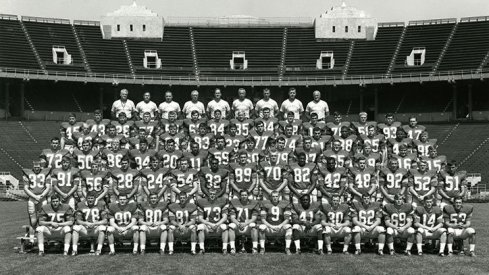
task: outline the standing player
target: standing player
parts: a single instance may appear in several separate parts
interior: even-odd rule
[[[90,129],[89,125],[85,123],[82,123],[79,129],[79,132],[75,132],[71,135],[76,144],[78,148],[81,148],[84,141],[89,141],[92,146],[93,146],[95,138],[99,135],[98,134],[97,132],[91,132]]]
[[[423,240],[427,239],[432,240],[439,240],[440,244],[439,256],[445,256],[444,252],[446,243],[447,241],[446,228],[444,228],[444,223],[442,210],[437,206],[434,205],[434,200],[432,196],[429,196],[424,198],[423,204],[416,207],[414,215],[414,225],[417,229],[416,239],[418,255],[422,256],[423,252],[422,248]]]
[[[286,164],[280,164],[277,153],[271,153],[268,160],[260,162],[260,168],[263,170],[259,173],[260,177],[259,180],[259,184],[261,188],[262,194],[265,200],[270,200],[273,192],[279,192],[279,197],[284,198],[286,197],[286,190],[288,182],[287,168]]]
[[[352,231],[354,237],[355,249],[355,255],[361,254],[361,238],[370,239],[377,238],[378,246],[378,254],[383,256],[383,251],[385,240],[385,228],[381,226],[382,210],[381,205],[376,202],[371,202],[371,195],[367,194],[363,194],[361,201],[353,201],[353,212],[352,214],[354,227]]]
[[[300,100],[296,99],[296,95],[297,93],[295,88],[290,88],[288,94],[289,98],[282,102],[281,108],[280,106],[280,111],[283,115],[284,120],[286,120],[286,115],[291,111],[294,115],[294,119],[300,119],[304,110],[302,103]]]
[[[254,192],[257,185],[257,180],[256,163],[248,163],[247,158],[248,157],[247,152],[241,151],[238,156],[239,162],[230,164],[231,175],[230,176],[230,185],[232,189],[233,198],[238,198],[241,190],[247,190],[249,194],[255,194]]]
[[[74,195],[78,188],[78,182],[77,184],[74,179],[79,178],[79,170],[71,167],[71,159],[66,156],[62,160],[62,167],[59,169],[53,169],[51,172],[51,177],[53,180],[53,188],[54,192],[58,194],[62,202],[67,203],[74,210],[76,204]]]
[[[157,157],[150,157],[150,165],[148,168],[144,169],[140,172],[141,176],[144,180],[142,182],[142,188],[149,200],[150,194],[157,194],[159,202],[165,200],[165,193],[168,187],[168,176],[170,169],[168,168],[160,167],[160,163]]]
[[[440,171],[444,170],[447,163],[447,157],[444,155],[438,155],[436,147],[428,147],[428,157],[422,157],[421,159],[427,162],[429,171],[430,170],[436,170],[438,174]]]
[[[336,167],[336,160],[333,158],[327,158],[326,167],[319,167],[318,184],[318,188],[321,193],[322,204],[332,204],[332,199],[336,196],[342,198],[346,188],[347,182],[347,170],[343,167]]]
[[[92,148],[92,142],[88,140],[85,140],[80,147],[80,149],[76,148],[74,149],[73,154],[72,154],[77,165],[77,168],[81,170],[90,169],[90,163],[92,163],[96,158],[96,157],[100,152],[101,151]]]
[[[475,257],[475,237],[476,233],[473,227],[471,227],[471,219],[473,211],[473,207],[470,205],[463,205],[462,197],[457,197],[454,201],[454,205],[448,205],[443,209],[444,215],[445,226],[447,227],[447,238],[448,256],[453,256],[453,248],[452,248],[454,240],[462,240],[461,245],[460,251],[459,255],[464,255],[463,240],[468,239],[469,245],[469,256]]]
[[[198,127],[201,123],[206,124],[205,118],[199,118],[199,112],[196,110],[195,110],[191,112],[190,118],[187,118],[183,120],[183,125],[187,132],[187,134],[196,134],[198,131]]]
[[[425,197],[431,196],[435,193],[437,185],[438,185],[436,172],[432,170],[428,171],[427,163],[423,161],[419,161],[419,169],[410,169],[409,187],[409,191],[413,197],[413,206],[421,205]]]
[[[285,139],[286,142],[285,147],[290,149],[293,150],[300,144],[301,140],[301,136],[299,135],[293,134],[293,126],[289,124],[285,126],[285,131],[283,135],[279,136],[279,138],[281,137]]]
[[[406,195],[408,180],[409,175],[407,170],[399,167],[397,160],[393,158],[388,160],[387,167],[381,169],[379,175],[379,188],[381,192],[383,199],[383,204],[391,203],[395,203],[395,195]]]
[[[157,153],[157,157],[161,160],[161,163],[162,167],[170,168],[172,169],[176,169],[177,167],[177,162],[183,155],[184,154],[180,151],[175,149],[175,141],[172,139],[168,139],[165,143],[165,149],[161,150]]]
[[[95,132],[98,133],[98,136],[102,136],[106,134],[106,129],[109,124],[110,126],[110,120],[108,119],[104,119],[102,113],[102,111],[98,109],[94,111],[94,119],[89,119],[85,122],[87,123],[89,127],[91,132]]]
[[[51,139],[51,148],[42,150],[40,157],[41,160],[45,162],[45,167],[50,168],[61,168],[62,164],[62,158],[70,153],[71,152],[66,149],[61,149],[60,146],[60,139],[56,137],[55,137]]]
[[[78,122],[74,113],[70,113],[68,117],[68,122],[62,122],[61,124],[61,128],[66,130],[66,137],[69,139],[73,139],[73,134],[80,131],[80,127],[84,124],[82,122]]]
[[[250,131],[249,136],[254,139],[255,139],[255,144],[256,144],[255,148],[261,150],[266,150],[268,145],[268,140],[272,138],[274,136],[274,132],[272,131],[265,131],[265,124],[261,121],[257,121],[255,125],[255,128]]]
[[[452,161],[453,162],[448,163],[445,171],[441,171],[439,174],[438,194],[441,196],[442,200],[440,206],[442,211],[446,205],[453,205],[455,201],[458,197],[464,197],[467,191],[467,181],[466,177],[467,175],[466,171],[457,171],[456,163]]]
[[[261,224],[259,225],[260,253],[263,254],[265,250],[266,235],[270,235],[275,237],[280,236],[280,237],[285,236],[285,252],[287,255],[291,255],[290,249],[292,233],[292,227],[290,223],[291,211],[290,206],[287,200],[279,200],[279,192],[275,191],[271,193],[271,201],[265,200],[262,202],[260,214],[261,220]]]
[[[408,148],[405,144],[401,144],[399,147],[399,154],[397,155],[390,155],[394,158],[398,160],[399,166],[400,167],[407,170],[414,169],[417,167],[417,158],[416,154],[412,153],[408,153]]]
[[[113,179],[113,192],[116,198],[122,195],[131,203],[136,200],[136,194],[138,189],[138,185],[135,179],[139,176],[139,171],[135,169],[129,168],[129,158],[125,157],[121,161],[121,168],[116,168],[111,170],[110,174]]]
[[[226,146],[234,148],[235,152],[241,149],[242,146],[241,146],[244,141],[245,141],[247,137],[237,135],[237,126],[234,124],[229,124],[228,129],[228,134],[225,134],[224,137],[226,141]]]
[[[260,210],[260,203],[254,200],[249,200],[249,195],[247,190],[241,190],[239,199],[234,199],[230,201],[230,207],[229,211],[230,217],[230,222],[228,231],[231,254],[235,254],[236,252],[235,243],[236,235],[251,235],[253,249],[252,251],[253,255],[258,253],[258,234],[256,221]],[[242,243],[241,253],[246,253],[243,241]]]
[[[350,122],[344,122],[343,123],[341,114],[338,112],[333,113],[333,122],[328,122],[326,125],[326,126],[330,133],[330,135],[339,135],[340,133],[340,129],[344,126],[348,128],[352,127],[351,126]]]
[[[394,138],[390,138],[387,140],[387,144],[388,152],[392,154],[399,154],[400,152],[400,148],[401,146],[405,146],[407,150],[411,150],[412,144],[412,139],[407,137],[407,136],[406,132],[401,128],[398,128],[397,132],[396,130],[396,137]]]
[[[201,195],[204,195],[205,197],[209,197],[211,191],[214,191],[217,198],[224,197],[226,200],[228,196],[226,193],[228,189],[228,184],[229,170],[219,167],[219,160],[215,158],[211,158],[209,162],[211,167],[203,166],[200,171],[200,183]]]
[[[377,175],[374,169],[367,166],[365,158],[359,158],[357,161],[357,167],[351,167],[349,173],[349,190],[352,196],[354,201],[361,202],[363,195],[367,194],[367,195],[371,196],[375,193],[378,184]]]
[[[69,251],[72,236],[71,232],[72,232],[71,226],[73,225],[73,208],[72,208],[66,204],[62,204],[59,195],[55,194],[51,196],[51,203],[43,205],[38,215],[39,219],[39,225],[36,229],[38,240],[39,255],[44,257],[45,253],[44,250],[45,236],[50,237],[60,237],[64,239],[64,250],[63,255],[67,256]]]
[[[331,141],[331,138],[333,138],[329,135],[323,135],[323,131],[318,127],[314,127],[313,130],[311,147],[314,148],[320,148],[322,152],[323,151],[327,148]]]
[[[411,254],[411,250],[414,240],[415,235],[415,231],[413,227],[413,219],[412,215],[414,210],[410,203],[405,203],[403,194],[395,194],[394,199],[395,203],[389,203],[384,206],[384,219],[386,227],[387,240],[387,244],[391,255],[395,255],[394,244],[394,238],[401,238],[407,240],[406,250],[404,252],[405,255],[410,256]]]
[[[103,157],[107,160],[107,164],[108,168],[112,169],[115,168],[121,168],[121,160],[128,157],[128,150],[124,148],[120,148],[120,142],[117,138],[111,142],[111,144],[110,148],[103,149],[102,153]]]
[[[342,149],[341,142],[338,140],[336,140],[332,142],[332,148],[324,151],[322,156],[334,158],[336,161],[336,166],[348,168],[350,165],[350,153]]]
[[[118,194],[118,198],[117,202],[111,203],[108,208],[110,220],[109,221],[110,226],[107,229],[109,247],[110,251],[109,255],[115,255],[115,244],[114,246],[115,239],[129,239],[133,241],[133,255],[138,254],[139,240],[139,228],[137,225],[137,220],[138,216],[136,203],[129,201],[127,195],[123,194]]]
[[[117,134],[117,132],[116,128],[113,124],[109,124],[106,129],[107,131],[106,135],[101,136],[100,138],[105,141],[107,145],[107,149],[112,149],[112,145],[113,141],[117,140],[120,146],[120,141],[125,137],[121,134]]]
[[[293,224],[292,228],[293,232],[293,238],[296,250],[296,255],[301,253],[300,239],[302,235],[309,236],[317,236],[318,248],[318,254],[323,255],[323,237],[322,239],[323,229],[321,224],[320,207],[320,203],[316,202],[311,203],[311,196],[308,194],[303,194],[299,199],[300,203],[296,203],[292,204],[292,220]]]
[[[159,195],[155,193],[151,193],[149,196],[149,200],[140,204],[139,226],[140,250],[142,255],[145,254],[146,240],[155,237],[159,238],[160,246],[160,254],[163,255],[166,247],[167,237],[167,225],[169,221],[168,216],[168,210],[167,212],[168,204],[165,202],[161,202]]]
[[[224,135],[228,126],[229,126],[229,121],[225,119],[222,119],[220,110],[216,110],[215,112],[214,110],[214,117],[207,122],[208,126],[213,134],[216,135]]]
[[[219,164],[222,166],[227,166],[229,163],[229,155],[234,151],[234,147],[225,147],[226,143],[225,140],[226,139],[222,136],[219,135],[215,137],[215,148],[210,148],[208,152],[211,156],[219,160]]]
[[[402,126],[403,129],[406,133],[408,137],[414,140],[417,140],[422,132],[426,130],[426,127],[421,125],[418,125],[416,117],[415,118],[414,116],[409,118],[409,124],[407,125]]]
[[[306,155],[303,153],[298,155],[298,162],[289,164],[290,168],[290,176],[288,182],[288,186],[290,190],[291,200],[292,202],[297,203],[299,202],[299,198],[305,195],[309,195],[313,202],[317,202],[317,172],[315,163],[306,163]]]
[[[334,140],[340,141],[342,149],[348,152],[352,152],[353,147],[357,140],[357,135],[351,133],[349,128],[345,126],[342,126],[340,130],[340,135],[337,135],[333,136],[333,140]]]
[[[271,93],[269,88],[264,88],[263,91],[263,99],[261,99],[256,103],[255,110],[257,114],[260,118],[265,118],[264,114],[265,108],[267,108],[270,116],[268,116],[272,118],[279,114],[279,110],[278,105],[276,101],[271,98],[270,97]]]
[[[228,117],[230,112],[230,108],[229,104],[225,100],[221,99],[222,95],[220,88],[216,88],[214,92],[214,99],[210,101],[207,105],[206,112],[209,117],[209,119],[213,119],[215,114],[215,110],[219,110],[223,118],[227,118]]]
[[[208,157],[208,153],[204,150],[200,150],[199,145],[199,144],[194,141],[193,141],[191,142],[190,143],[190,152],[185,152],[183,153],[183,157],[188,159],[190,160],[191,168],[198,170],[199,170],[206,165]]]
[[[264,123],[264,127],[266,131],[271,131],[275,133],[277,133],[279,125],[279,121],[278,118],[274,117],[271,116],[271,109],[267,107],[263,108],[261,112],[262,112],[263,116],[255,120],[255,124],[256,123],[260,121]]]
[[[310,116],[310,121],[308,122],[306,122],[302,125],[303,135],[307,135],[312,137],[314,133],[314,128],[319,128],[321,131],[322,134],[325,131],[326,127],[326,123],[323,121],[318,119],[318,117],[317,113],[311,113]]]
[[[108,171],[102,171],[98,163],[94,161],[90,163],[90,170],[84,170],[80,171],[81,187],[81,192],[82,198],[87,199],[89,192],[95,196],[95,205],[102,201],[109,201],[107,196],[109,187],[109,182],[110,176]]]
[[[360,135],[360,139],[362,140],[364,144],[368,144],[371,145],[372,152],[377,153],[384,155],[385,142],[385,138],[383,134],[378,134],[376,131],[376,127],[373,125],[369,125],[366,130],[368,132],[365,134]]]
[[[239,88],[238,91],[238,99],[234,100],[232,104],[232,111],[234,112],[234,116],[236,119],[239,115],[239,113],[243,113],[244,117],[244,118],[249,119],[254,116],[254,108],[253,104],[250,100],[246,98],[246,90],[243,88]]]
[[[401,127],[401,123],[397,121],[395,121],[393,113],[389,113],[385,115],[385,121],[384,123],[380,123],[379,122],[378,127],[384,135],[386,139],[394,138],[396,137],[396,133],[398,128]]]
[[[188,197],[192,200],[197,193],[199,189],[198,179],[198,171],[194,169],[190,168],[189,161],[188,159],[182,158],[180,161],[180,165],[178,169],[171,170],[170,172],[173,178],[170,185],[172,193],[171,196],[171,201],[174,202],[177,198],[179,193],[186,193]]]
[[[185,118],[190,119],[195,111],[197,112],[197,118],[205,118],[205,108],[203,103],[198,100],[199,94],[198,90],[193,90],[191,93],[191,101],[187,101],[184,105],[182,111],[184,115]]]
[[[93,192],[88,192],[85,202],[79,202],[77,206],[77,211],[75,214],[75,225],[73,225],[72,242],[72,257],[78,254],[78,243],[80,235],[90,239],[91,248],[90,253],[95,253],[95,255],[100,256],[105,238],[105,233],[107,229],[108,222],[105,202],[102,200],[97,200],[97,195]],[[96,252],[94,249],[93,238],[97,238],[97,247]]]
[[[168,119],[168,116],[169,112],[176,112],[178,118],[180,112],[181,112],[180,106],[177,102],[173,101],[173,97],[172,92],[166,90],[165,95],[165,101],[161,103],[158,107],[158,112],[160,113],[160,117],[163,119]]]
[[[368,122],[367,119],[367,113],[365,112],[360,112],[359,115],[359,121],[357,122],[352,122],[352,127],[357,134],[358,135],[367,135],[368,127],[373,125],[374,129],[377,128],[377,123],[373,121]]]
[[[286,119],[282,121],[279,121],[279,123],[280,131],[284,134],[285,134],[286,128],[289,124],[292,128],[292,135],[298,135],[303,133],[302,130],[303,121],[299,119],[295,119],[294,117],[294,113],[289,111],[286,115]]]
[[[367,166],[372,168],[376,168],[376,164],[381,164],[383,163],[382,159],[383,160],[382,156],[378,153],[372,152],[372,145],[368,143],[364,143],[363,145],[362,152],[355,154],[353,158],[356,162],[360,158],[365,158],[367,162]],[[360,145],[359,148],[361,148]]]
[[[133,125],[134,127],[134,121],[130,120],[128,120],[128,118],[124,112],[120,112],[118,116],[118,120],[114,121],[110,123],[115,126],[117,134],[129,138],[130,134],[130,130]]]
[[[144,130],[147,135],[151,135],[154,133],[158,132],[158,121],[152,120],[151,121],[152,117],[150,112],[146,112],[142,114],[142,120],[139,120],[135,122],[135,126],[140,130]]]
[[[148,148],[149,146],[148,142],[146,138],[142,138],[139,142],[139,150],[137,149],[132,149],[129,153],[130,157],[133,159],[136,164],[136,168],[137,170],[141,170],[148,167],[149,166],[151,157],[155,157],[157,153],[154,149],[150,149]]]
[[[413,144],[415,149],[416,149],[418,156],[419,157],[425,157],[429,156],[429,148],[432,147],[436,147],[437,145],[437,139],[429,139],[427,131],[423,131],[420,135],[418,140],[413,140]]]
[[[175,235],[182,238],[186,238],[190,237],[191,247],[191,254],[196,255],[197,234],[196,228],[197,230],[196,220],[198,213],[197,207],[194,203],[189,203],[186,193],[183,192],[178,195],[178,203],[173,203],[168,206],[169,215],[170,223],[171,224],[168,228],[168,243],[169,249],[168,254],[172,256],[174,252],[173,247]]]
[[[237,130],[236,134],[239,135],[248,136],[250,133],[250,131],[254,124],[254,122],[252,119],[248,118],[245,116],[245,112],[241,111],[238,111],[235,118],[230,120],[230,123],[234,124],[237,126]]]
[[[331,204],[322,204],[320,209],[323,214],[321,223],[324,228],[324,240],[326,244],[327,254],[332,254],[331,239],[334,238],[341,239],[342,237],[344,241],[343,250],[343,254],[348,255],[348,249],[351,239],[351,224],[350,209],[349,205],[345,204],[340,204],[341,196],[334,193],[331,198]]]
[[[297,155],[304,153],[306,156],[306,163],[317,163],[322,152],[320,148],[316,147],[317,148],[312,148],[312,138],[308,136],[307,136],[303,138],[302,146],[296,148],[294,152],[296,157]]]
[[[210,147],[211,143],[215,142],[214,141],[214,136],[212,133],[208,133],[208,128],[206,124],[202,123],[200,123],[198,129],[199,129],[198,133],[194,134],[190,134],[190,139],[199,144],[199,148],[202,150],[208,150]]]
[[[227,254],[228,240],[228,227],[227,223],[228,217],[228,205],[226,199],[222,198],[217,198],[215,191],[211,191],[208,198],[197,200],[197,205],[199,210],[199,214],[197,230],[200,250],[200,254],[205,254],[205,249],[204,245],[206,234],[220,234],[222,238],[222,248],[223,254]]]

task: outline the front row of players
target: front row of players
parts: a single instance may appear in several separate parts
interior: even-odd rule
[[[443,211],[435,205],[432,197],[426,197],[423,204],[415,208],[409,203],[405,203],[403,195],[395,195],[394,203],[382,207],[381,203],[373,202],[371,196],[367,194],[363,195],[360,201],[353,201],[350,205],[340,203],[341,197],[333,194],[330,205],[312,201],[309,195],[301,196],[298,203],[291,204],[286,200],[281,200],[279,192],[272,192],[270,200],[259,202],[251,199],[247,190],[241,190],[238,198],[228,200],[217,197],[215,191],[210,192],[209,198],[198,199],[192,204],[186,193],[181,191],[176,202],[169,204],[160,200],[157,194],[150,194],[149,200],[138,205],[129,201],[126,195],[118,195],[118,201],[107,206],[104,201],[97,201],[95,193],[88,193],[85,201],[78,203],[75,213],[67,204],[62,204],[59,195],[52,195],[50,203],[43,205],[39,214],[39,225],[36,229],[38,240],[39,254],[44,255],[45,238],[64,240],[64,255],[68,255],[71,243],[73,255],[77,255],[80,237],[91,242],[91,251],[97,255],[101,254],[106,234],[110,250],[109,255],[115,255],[115,240],[133,242],[133,254],[145,254],[147,240],[160,240],[160,254],[173,254],[175,238],[191,242],[191,254],[197,254],[197,242],[199,246],[199,254],[205,254],[205,237],[222,237],[222,252],[235,254],[237,236],[251,236],[253,254],[264,254],[266,239],[285,239],[285,254],[291,254],[291,244],[294,243],[296,255],[301,251],[301,238],[317,238],[318,254],[322,255],[325,244],[327,254],[332,254],[332,240],[343,242],[343,253],[348,254],[349,244],[353,237],[356,255],[361,254],[361,242],[373,240],[377,245],[379,255],[383,255],[384,244],[387,243],[389,254],[394,255],[394,239],[406,240],[405,255],[411,255],[412,245],[416,242],[418,256],[423,254],[423,244],[428,240],[434,242],[439,241],[439,256],[445,256],[445,246],[449,256],[453,255],[453,240],[461,240],[463,253],[463,240],[468,239],[470,256],[475,256],[475,231],[471,226],[472,206],[462,205],[462,198],[456,198],[454,204],[445,207]],[[243,245],[241,251],[246,252]]]

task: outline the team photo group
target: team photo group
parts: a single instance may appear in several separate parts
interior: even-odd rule
[[[271,96],[270,89],[264,88],[261,100],[254,102],[247,98],[246,89],[237,89],[234,102],[228,102],[222,98],[222,91],[217,88],[212,92],[213,99],[205,105],[199,100],[199,91],[190,91],[190,99],[182,106],[173,100],[172,91],[163,92],[165,101],[158,105],[151,100],[151,94],[147,91],[137,105],[128,98],[129,90],[122,89],[118,100],[111,107],[111,119],[104,118],[102,110],[96,110],[88,121],[79,121],[72,113],[66,122],[61,123],[60,132],[34,162],[32,169],[23,169],[30,224],[28,241],[37,246],[40,256],[50,252],[44,244],[53,241],[63,242],[63,255],[78,255],[78,244],[88,244],[84,249],[96,255],[115,255],[121,242],[130,243],[133,255],[143,255],[151,243],[157,243],[160,254],[173,255],[177,244],[183,242],[192,255],[205,253],[210,240],[222,247],[222,254],[252,253],[263,254],[267,251],[283,251],[288,255],[301,253],[301,247],[320,255],[338,253],[359,255],[364,251],[374,251],[380,255],[423,255],[424,250],[443,256],[464,255],[475,256],[475,231],[471,224],[472,206],[463,203],[468,192],[467,172],[457,170],[457,163],[437,153],[437,139],[430,139],[428,131],[412,116],[407,124],[399,123],[391,113],[379,122],[369,120],[366,112],[360,112],[357,121],[343,121],[341,113],[331,112],[320,91],[313,91],[313,100],[305,104],[296,98],[297,91],[293,88],[288,89],[287,98],[279,105]]]

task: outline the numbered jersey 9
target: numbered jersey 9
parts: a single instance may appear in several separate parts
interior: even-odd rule
[[[268,223],[272,225],[278,225],[283,223],[286,219],[290,219],[291,215],[291,208],[288,202],[286,201],[279,201],[279,203],[275,205],[270,201],[263,201],[260,213],[262,218],[265,218]]]

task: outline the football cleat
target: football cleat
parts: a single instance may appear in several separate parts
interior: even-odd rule
[[[445,257],[445,254],[442,252],[441,251],[438,255],[438,256],[443,257]],[[448,255],[449,256],[451,256],[453,254],[449,252]]]
[[[468,255],[468,256],[472,257],[476,257],[476,255],[474,251],[470,251]]]
[[[108,255],[111,256],[115,256],[116,255],[115,251],[111,251],[111,253],[110,251]]]
[[[245,248],[243,246],[239,253],[244,254],[248,253],[247,252]]]
[[[393,250],[393,249],[389,251],[389,254],[392,256],[396,255],[395,250]]]
[[[174,251],[173,250],[170,250],[168,251],[168,255],[171,255],[169,256],[174,255]]]
[[[139,253],[137,251],[133,251],[132,254],[134,256],[135,256]]]
[[[100,256],[101,255],[101,251],[99,250],[97,250],[94,255],[96,256]]]
[[[318,252],[319,255],[324,255],[324,253],[322,249],[319,249]]]
[[[72,256],[77,256],[78,254],[78,252],[76,251],[72,251],[71,257]]]
[[[453,255],[453,251],[449,251],[447,254],[448,257],[452,257]]]
[[[228,254],[228,250],[227,249],[223,249],[222,252],[223,255],[227,255]]]
[[[286,248],[285,251],[286,255],[291,255],[292,254],[290,250],[290,248]]]
[[[45,257],[45,252],[43,251],[39,251],[38,255],[43,257],[44,255]]]
[[[92,250],[90,250],[89,254],[95,254],[95,252],[92,248]]]
[[[69,255],[68,251],[64,251],[63,254],[63,256],[68,256]]]
[[[343,253],[342,251],[343,255],[347,255],[351,254],[347,251],[343,251]]]
[[[458,255],[463,256],[465,255],[465,252],[462,250],[461,250]]]
[[[332,250],[327,250],[327,255],[332,255],[333,254]]]
[[[233,248],[230,250],[230,254],[233,255],[237,254],[236,253],[236,249],[234,248]]]
[[[260,255],[264,255],[265,253],[265,248],[261,248],[260,253]]]
[[[192,250],[191,253],[191,255],[197,255],[196,251],[194,250]]]
[[[200,255],[204,255],[205,253],[205,249],[201,249],[199,252]]]
[[[354,254],[357,255],[361,255],[361,250],[357,249],[357,251],[356,249]]]
[[[145,255],[145,250],[143,248],[140,252],[141,255]]]
[[[258,253],[258,249],[257,248],[253,248],[252,250],[252,254],[255,255],[259,254]]]
[[[382,250],[378,250],[377,254],[380,256],[383,256],[384,254]]]
[[[407,250],[405,252],[404,250],[404,255],[409,256],[411,256],[411,251]]]
[[[297,255],[301,254],[301,250],[300,249],[296,249],[295,255],[296,254]]]
[[[423,256],[423,252],[422,251],[418,251],[418,256]]]
[[[165,254],[164,250],[160,249],[159,252],[160,255],[164,255]]]

